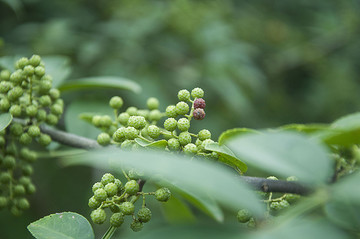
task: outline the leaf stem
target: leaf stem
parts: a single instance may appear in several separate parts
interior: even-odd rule
[[[112,226],[109,227],[109,228],[103,236],[102,239],[110,239],[113,235],[115,232],[117,228]]]

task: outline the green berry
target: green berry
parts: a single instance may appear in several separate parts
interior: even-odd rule
[[[125,131],[125,135],[126,139],[132,140],[138,137],[139,131],[133,127],[130,127],[130,126],[126,128]]]
[[[130,228],[135,232],[141,231],[143,227],[143,223],[137,220],[135,220],[130,224]]]
[[[120,212],[120,207],[116,204],[112,204],[109,206],[110,210],[114,213],[116,213]]]
[[[15,136],[20,136],[23,132],[23,126],[19,123],[13,123],[12,125],[11,123],[10,130],[11,134],[13,134]]]
[[[247,227],[250,228],[255,228],[256,227],[256,223],[254,218],[250,218],[249,222],[247,223]]]
[[[137,110],[137,108],[132,106],[132,107],[127,108],[126,113],[127,113],[131,116],[133,116],[137,115],[138,108]]]
[[[8,110],[10,107],[10,103],[8,99],[6,98],[4,98],[0,100],[0,110],[3,111],[8,111]]]
[[[25,198],[21,198],[17,200],[17,204],[16,202],[18,208],[22,210],[26,210],[29,209],[30,205],[27,199]]]
[[[38,121],[44,121],[46,120],[47,114],[45,110],[43,109],[39,109],[36,117]]]
[[[209,130],[205,129],[204,129],[200,131],[199,130],[198,136],[201,141],[208,139],[212,138],[211,137],[211,132]]]
[[[27,145],[31,143],[32,142],[32,138],[28,133],[25,133],[21,134],[21,135],[19,139],[19,142],[22,144]]]
[[[201,145],[199,147],[200,150],[206,152],[207,152],[206,147],[208,144],[214,143],[214,141],[210,139],[204,139],[206,140],[202,141]]]
[[[24,175],[28,175],[28,176],[33,174],[33,168],[32,166],[28,164],[25,164],[21,166],[21,170],[23,174]]]
[[[112,137],[115,142],[122,142],[124,141],[126,136],[126,132],[125,127],[120,127],[122,128],[118,128],[113,135],[113,137]]]
[[[33,65],[31,66],[36,67],[40,65],[41,61],[41,57],[38,55],[31,55],[33,56],[29,59],[28,64]]]
[[[171,193],[169,189],[164,187],[159,189],[155,192],[155,196],[158,201],[165,202],[169,200],[171,196]]]
[[[176,105],[176,111],[178,115],[184,115],[188,113],[189,111],[189,106],[186,102],[180,101],[182,102],[178,102]]]
[[[93,184],[92,189],[93,194],[97,189],[104,188],[104,185],[100,182],[95,182],[97,183]]]
[[[1,81],[0,84],[0,93],[4,94],[8,92],[11,88],[12,87],[11,83],[5,81]]]
[[[15,185],[13,189],[13,191],[14,195],[18,196],[22,196],[25,195],[26,191],[24,186],[22,185]]]
[[[159,110],[155,109],[153,110],[151,110],[149,114],[149,120],[152,121],[158,121],[162,118],[162,114]]]
[[[51,99],[56,100],[60,97],[60,91],[57,89],[53,88],[49,90],[49,94],[51,98]]]
[[[148,118],[149,114],[149,110],[147,110],[141,109],[143,110],[138,110],[137,112],[138,116],[141,116],[145,118]]]
[[[34,194],[36,192],[36,188],[35,185],[31,184],[30,184],[26,186],[26,193],[29,194]]]
[[[151,97],[147,100],[147,107],[151,110],[158,109],[159,107],[159,100],[157,98]]]
[[[38,140],[39,144],[45,147],[49,145],[52,141],[51,137],[47,134],[40,134],[40,136]]]
[[[196,145],[191,143],[190,143],[186,145],[185,146],[183,150],[185,154],[189,154],[193,155],[191,154],[196,154],[198,150]]]
[[[108,183],[104,188],[108,196],[111,197],[117,194],[118,190],[118,188],[115,183]]]
[[[136,194],[139,190],[139,185],[135,180],[131,180],[127,182],[124,187],[126,193],[130,195],[132,195]]]
[[[15,158],[11,155],[6,155],[3,160],[2,165],[7,169],[11,169],[15,168],[16,162]]]
[[[199,138],[197,140],[196,138],[195,145],[199,147],[202,143],[202,139],[201,141]]]
[[[30,65],[28,65],[24,67],[23,71],[26,76],[31,77],[34,73],[34,67]]]
[[[114,109],[119,109],[123,106],[123,102],[122,98],[118,96],[115,96],[111,98],[109,102],[110,107],[112,107]]]
[[[18,117],[20,116],[22,112],[21,107],[20,105],[12,105],[9,110],[10,114],[14,117]]]
[[[165,120],[164,124],[164,128],[169,131],[174,131],[176,129],[177,125],[177,121],[173,118],[169,118]]]
[[[130,116],[127,123],[128,125],[129,126],[134,127],[136,129],[141,129],[145,127],[146,125],[146,119],[142,116]]]
[[[22,96],[24,92],[22,88],[19,86],[17,86],[8,91],[7,96],[9,101],[12,102],[16,101],[18,98]]]
[[[12,205],[14,206],[11,206],[10,211],[14,216],[20,216],[22,214],[22,210],[20,210],[16,205]]]
[[[8,172],[1,172],[0,175],[0,182],[4,184],[8,183],[8,181],[9,183],[12,177],[10,173]]]
[[[116,212],[118,213],[115,213],[111,216],[110,221],[110,225],[114,227],[119,227],[123,224],[124,220],[124,214],[120,212]]]
[[[150,221],[152,214],[150,209],[145,207],[139,210],[137,214],[139,221],[145,223]]]
[[[10,79],[11,72],[8,70],[2,70],[0,73],[0,80],[7,81],[11,80]]]
[[[190,121],[186,118],[180,118],[177,123],[177,126],[180,131],[188,131],[188,130],[190,127]]]
[[[97,141],[99,144],[104,146],[110,144],[111,138],[109,134],[105,133],[100,133],[97,138]]]
[[[118,189],[118,191],[120,191],[122,187],[122,183],[119,179],[115,179],[114,182]]]
[[[97,200],[96,199],[93,195],[89,200],[88,202],[88,206],[93,209],[94,209],[98,208],[101,204],[102,203]]]
[[[26,113],[29,117],[33,117],[37,115],[38,111],[38,107],[35,105],[29,105],[31,106],[27,106],[26,109]]]
[[[8,201],[6,197],[2,196],[0,196],[0,209],[4,208],[8,205]]]
[[[40,78],[44,76],[45,74],[45,68],[42,66],[38,66],[34,68],[34,71],[35,75],[39,77]]]
[[[115,179],[115,178],[112,174],[108,173],[107,173],[103,175],[101,179],[101,183],[105,186],[109,183],[113,183]]]
[[[248,210],[244,209],[242,209],[238,211],[237,216],[237,220],[241,223],[245,223],[249,221],[251,217],[251,215]]]
[[[29,64],[29,59],[25,57],[20,58],[17,62],[16,60],[15,67],[18,69],[22,69],[27,65]]]
[[[133,203],[129,202],[122,202],[124,203],[120,204],[120,208],[121,212],[125,215],[132,215],[134,212],[135,208]]]
[[[181,145],[186,145],[190,143],[191,143],[192,138],[191,137],[190,133],[188,132],[182,132],[179,134],[179,138],[178,139]]]
[[[106,200],[108,196],[105,190],[106,189],[100,188],[98,189],[94,192],[94,195],[95,199],[101,202]]]
[[[110,116],[106,115],[102,116],[101,115],[100,122],[100,126],[105,127],[110,127],[112,124],[112,120]]]
[[[200,88],[194,88],[191,92],[191,96],[194,98],[202,98],[204,95],[204,91]]]
[[[48,114],[46,117],[46,123],[50,125],[56,125],[58,123],[59,119],[59,117],[53,114]]]
[[[26,186],[30,184],[31,182],[31,181],[30,177],[26,176],[21,176],[18,181],[21,185]]]
[[[168,141],[168,148],[171,150],[175,151],[180,149],[180,143],[178,139],[174,138],[170,138]]]
[[[283,209],[288,208],[290,205],[288,201],[287,200],[284,200],[280,201],[279,205],[280,203],[280,208]]]
[[[178,93],[178,99],[181,101],[186,101],[190,100],[190,92],[188,90],[184,89],[182,91],[181,89]]]
[[[176,106],[174,105],[170,105],[166,108],[166,112],[165,112],[167,117],[171,118],[175,118],[179,115],[178,114],[176,110]]]
[[[97,224],[101,224],[105,222],[106,218],[106,212],[102,209],[95,209],[97,210],[92,211],[91,215],[90,215],[93,222]]]
[[[120,114],[119,113],[118,119],[119,123],[123,125],[124,126],[126,126],[128,121],[130,117],[131,116],[127,113],[125,112]]]
[[[147,134],[152,138],[155,139],[159,137],[160,135],[160,129],[155,125],[152,125],[148,126],[147,130]]]
[[[100,127],[101,117],[100,115],[96,115],[92,117],[92,124],[97,127]]]
[[[62,115],[63,111],[63,106],[62,106],[58,104],[55,104],[51,106],[50,109],[51,113],[55,115]]]
[[[21,70],[17,70],[11,74],[9,79],[11,83],[15,84],[13,85],[17,85],[21,84],[24,79],[23,71]]]
[[[41,131],[40,130],[39,126],[35,125],[31,125],[28,130],[28,134],[32,137],[36,137],[40,136]]]

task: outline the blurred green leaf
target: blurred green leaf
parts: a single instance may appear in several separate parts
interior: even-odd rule
[[[165,149],[165,148],[167,145],[167,141],[165,140],[160,140],[152,142],[149,142],[143,139],[137,138],[135,140],[140,146],[145,147],[157,148],[161,149]]]
[[[0,0],[3,2],[7,4],[15,13],[15,14],[19,16],[23,9],[23,5],[22,1],[18,0]]]
[[[0,131],[1,131],[7,127],[12,121],[13,118],[11,114],[9,113],[3,113],[1,114],[0,115]]]
[[[226,141],[227,141],[233,137],[244,134],[251,133],[257,133],[259,132],[253,129],[245,128],[233,128],[235,129],[230,129],[225,131],[219,136],[218,141],[219,145],[222,145],[226,143]]]
[[[19,56],[2,56],[4,57],[0,57],[0,65],[1,67],[10,71],[14,71],[15,69],[15,62],[21,57]]]
[[[32,223],[28,227],[28,229],[35,238],[40,239],[62,239],[66,238],[71,239],[90,239],[95,238],[92,228],[90,224],[87,219],[80,215],[76,213],[70,212],[63,212],[49,215],[38,220]]]
[[[277,129],[283,130],[298,131],[296,132],[311,133],[309,134],[316,132],[328,129],[329,125],[323,124],[289,124],[280,127]]]
[[[68,78],[71,72],[70,59],[69,57],[61,56],[57,56],[53,55],[55,56],[46,56],[42,57],[43,62],[44,61],[45,65],[46,73],[52,76],[53,80],[53,87],[57,88],[58,87]]]
[[[332,169],[332,162],[329,158],[327,149],[322,145],[299,133],[293,132],[263,132],[263,134],[249,134],[237,137],[231,140],[228,145],[231,150],[239,157],[248,164],[253,165],[271,174],[279,175],[284,177],[295,176],[301,181],[312,185],[325,183],[331,175]]]
[[[240,178],[237,181],[232,172],[225,168],[220,164],[207,161],[191,160],[187,157],[183,157],[162,152],[147,151],[131,152],[125,151],[115,148],[106,148],[108,149],[96,150],[80,155],[65,158],[61,161],[66,165],[88,165],[99,168],[118,170],[125,167],[134,168],[144,171],[145,174],[152,175],[158,175],[170,182],[176,182],[176,186],[183,189],[199,195],[206,195],[210,194],[217,202],[233,210],[237,210],[244,207],[247,208],[256,215],[261,215],[264,211],[264,205],[261,204],[256,195]]]
[[[241,173],[245,173],[247,170],[247,165],[235,156],[233,152],[227,147],[225,145],[221,145],[221,146],[216,143],[210,143],[205,146],[206,151],[207,150],[217,152],[219,155],[219,161],[224,163],[236,169],[236,170],[240,170]]]
[[[359,188],[360,176],[360,172],[358,171],[350,175],[349,175],[343,178],[333,185],[331,189],[332,195],[332,200],[340,202],[345,201],[345,202],[360,203],[360,192]]]
[[[349,230],[356,231],[360,232],[360,202],[356,204],[354,203],[350,203],[346,200],[343,200],[339,202],[329,202],[329,203],[325,205],[324,210],[326,214],[327,217],[334,223],[340,226],[341,227]]]
[[[165,217],[169,223],[175,224],[182,223],[192,223],[196,221],[196,219],[192,212],[187,205],[180,200],[173,196],[165,203],[162,203],[163,212]]]
[[[124,78],[118,77],[104,76],[100,76],[98,77],[93,77],[83,78],[71,81],[68,81],[58,87],[60,91],[65,92],[63,91],[78,90],[83,90],[103,88],[120,89],[125,90],[129,90],[135,93],[140,93],[141,91],[141,87],[135,82]]]

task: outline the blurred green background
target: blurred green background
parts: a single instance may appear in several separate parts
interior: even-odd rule
[[[236,127],[275,127],[290,123],[330,122],[342,115],[360,110],[360,40],[360,2],[355,0],[343,1],[318,1],[308,0],[271,2],[263,0],[246,1],[228,0],[219,1],[211,0],[204,1],[176,0],[172,1],[138,0],[0,0],[0,56],[30,56],[35,53],[44,56],[62,56],[63,63],[71,68],[71,73],[65,72],[68,81],[91,76],[118,76],[130,79],[141,85],[143,89],[141,94],[118,91],[99,90],[80,94],[69,93],[63,95],[69,109],[83,108],[81,100],[91,98],[98,103],[93,105],[93,112],[106,112],[105,105],[111,94],[117,94],[124,98],[127,106],[145,107],[146,98],[153,96],[160,98],[162,110],[168,105],[177,103],[177,91],[184,88],[190,89],[200,86],[204,89],[207,106],[206,119],[191,126],[195,129],[207,128],[212,131],[215,139],[224,130]],[[24,217],[14,218],[4,211],[0,215],[0,231],[5,233],[5,238],[23,238],[30,237],[24,228],[28,223],[50,213],[73,210],[88,216],[89,211],[86,207],[94,174],[89,168],[62,168],[51,160],[42,159],[37,165],[35,180],[40,192],[31,198],[33,207]],[[9,226],[19,229],[9,234]]]

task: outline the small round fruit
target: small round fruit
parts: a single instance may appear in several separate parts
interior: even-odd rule
[[[244,209],[242,209],[238,211],[237,216],[237,220],[241,223],[245,223],[249,221],[251,217],[251,215],[248,210]]]
[[[202,98],[204,95],[204,91],[202,89],[197,87],[198,88],[194,88],[191,92],[191,96],[194,98]]]
[[[190,143],[191,143],[192,138],[191,137],[190,133],[188,132],[182,132],[179,134],[179,138],[178,139],[181,145],[186,145]]]
[[[97,209],[93,211],[92,211],[90,216],[91,216],[92,221],[97,224],[101,224],[105,222],[106,218],[106,212],[102,209]]]
[[[126,139],[131,140],[132,140],[138,137],[139,132],[136,128],[129,126],[125,128],[125,135]]]
[[[182,102],[178,102],[176,105],[176,111],[178,115],[184,115],[188,113],[189,111],[189,106],[186,102],[180,101]]]
[[[139,185],[135,180],[131,180],[127,182],[124,187],[125,188],[125,192],[129,194],[129,195],[133,195],[137,193],[139,190]]]
[[[28,130],[28,134],[32,137],[36,137],[40,136],[41,131],[40,130],[39,126],[35,125],[31,125]]]
[[[157,98],[151,97],[147,100],[147,107],[151,110],[158,109],[159,107],[159,100]]]
[[[94,209],[98,208],[101,204],[101,202],[97,200],[96,199],[93,195],[89,200],[88,202],[88,206],[93,209]]]
[[[193,118],[196,120],[201,120],[205,118],[205,114],[206,115],[204,110],[200,108],[196,109],[193,111]]]
[[[180,118],[177,123],[177,126],[180,131],[188,131],[188,130],[190,127],[190,121],[186,118]]]
[[[180,144],[179,140],[175,138],[172,138],[168,140],[168,148],[171,150],[175,151],[180,149]]]
[[[110,144],[111,139],[109,134],[102,132],[104,133],[100,133],[97,138],[97,141],[99,144],[104,146]]]
[[[114,227],[119,227],[123,224],[124,220],[124,214],[120,212],[116,212],[118,213],[115,213],[111,216],[110,221],[110,225]]]
[[[113,135],[113,137],[112,137],[115,142],[119,142],[119,143],[124,141],[126,137],[124,136],[126,136],[126,132],[125,127],[121,127],[117,129]]]
[[[46,146],[50,144],[52,141],[51,137],[47,134],[40,134],[40,136],[38,140],[38,141],[42,146]]]
[[[150,209],[145,207],[139,210],[137,214],[139,221],[145,223],[150,221],[152,214]]]
[[[119,113],[118,120],[119,121],[121,125],[126,126],[128,121],[130,117],[130,115],[128,113],[124,112],[120,114]]]
[[[201,98],[197,98],[194,102],[194,107],[195,109],[200,108],[204,109],[206,106],[205,100]]]
[[[205,129],[204,129],[200,131],[199,132],[198,134],[199,140],[204,141],[202,140],[210,139],[211,137],[211,132],[209,130]]]
[[[166,109],[165,113],[167,117],[172,118],[176,118],[178,115],[176,110],[176,106],[174,105],[169,105]]]
[[[196,145],[192,143],[190,143],[186,145],[185,146],[183,150],[185,154],[191,155],[196,154],[198,150]]]
[[[102,176],[101,181],[101,182],[103,185],[107,185],[109,183],[113,183],[115,179],[115,178],[112,174],[108,173],[106,173]]]
[[[181,89],[178,93],[178,99],[181,101],[188,101],[190,98],[190,92],[188,90],[184,89],[182,91]]]
[[[141,231],[143,227],[143,223],[137,220],[135,220],[130,224],[130,228],[135,232]]]
[[[159,137],[160,135],[160,129],[155,125],[151,125],[147,127],[147,133],[151,138],[155,139]]]
[[[133,203],[129,202],[122,202],[124,203],[120,204],[120,208],[121,212],[125,215],[132,215],[134,212],[135,208]]]
[[[109,102],[110,107],[112,107],[114,109],[120,109],[122,107],[123,103],[123,102],[122,98],[118,96],[115,96],[111,98]]]
[[[169,200],[171,196],[171,193],[169,189],[164,187],[159,189],[155,192],[155,196],[158,201],[165,202]]]
[[[95,199],[101,202],[106,200],[108,196],[105,190],[106,189],[101,188],[99,189],[97,189],[94,193],[94,195]]]
[[[155,110],[151,110],[149,114],[149,120],[152,121],[159,121],[161,119],[162,115],[162,113],[157,109],[153,109]]]
[[[108,196],[111,197],[117,194],[118,190],[118,188],[115,183],[108,183],[104,188]]]
[[[171,132],[175,130],[177,126],[177,121],[173,118],[169,118],[165,120],[164,124],[164,128],[169,131],[171,131]]]
[[[95,192],[97,189],[104,188],[104,185],[100,182],[95,182],[97,183],[93,184],[92,188],[92,192]]]

